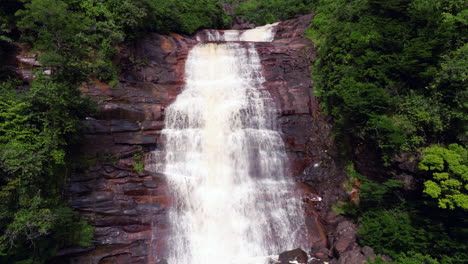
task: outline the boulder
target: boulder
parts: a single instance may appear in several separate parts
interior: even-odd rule
[[[357,245],[356,241],[357,235],[356,226],[350,222],[348,221],[344,221],[339,223],[337,228],[336,229],[336,236],[334,245],[334,249],[339,256],[346,252],[350,249],[357,247]]]
[[[278,259],[281,264],[288,264],[292,263],[303,264],[307,264],[308,262],[308,257],[306,252],[299,248],[292,250],[283,252],[279,254],[279,259]]]
[[[331,262],[331,264],[361,264],[366,262],[367,260],[367,258],[361,253],[359,249],[355,249],[350,251],[345,252],[337,259],[333,259]]]
[[[374,251],[371,247],[367,246],[363,246],[365,247],[362,247],[361,251],[366,258],[366,259],[373,260],[376,258],[376,255]]]

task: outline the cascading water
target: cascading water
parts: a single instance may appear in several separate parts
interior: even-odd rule
[[[264,81],[260,61],[253,41],[272,41],[274,24],[248,31],[204,31],[204,38],[218,43],[202,43],[194,47],[189,54],[186,64],[186,88],[166,110],[165,128],[162,133],[166,140],[165,172],[170,190],[175,198],[175,204],[169,215],[173,233],[168,244],[170,264],[185,264],[246,263],[264,264],[267,256],[303,245],[304,219],[300,199],[294,195],[294,182],[287,174],[287,158],[282,139],[275,124],[276,108],[272,98],[262,85]]]

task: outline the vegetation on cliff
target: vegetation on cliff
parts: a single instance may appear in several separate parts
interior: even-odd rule
[[[352,138],[354,146],[370,140],[376,142],[386,159],[396,152],[413,150],[431,143],[440,142],[466,142],[467,100],[467,59],[468,13],[466,1],[439,0],[423,1],[396,0],[388,1],[323,1],[318,2],[316,15],[309,32],[311,38],[316,42],[319,59],[315,62],[314,75],[316,93],[321,99],[324,109],[334,117],[334,122],[341,137]]]
[[[315,0],[291,0],[287,1],[283,0],[261,0],[239,1],[227,1],[239,4],[235,10],[235,15],[243,17],[258,25],[274,23],[275,22],[292,18],[298,15],[303,15],[309,13],[313,8]]]
[[[315,61],[313,73],[315,94],[320,98],[324,110],[333,117],[337,139],[351,161],[355,155],[354,149],[377,149],[367,153],[380,153],[381,166],[388,170],[365,177],[355,172],[350,173],[361,180],[361,200],[359,204],[350,203],[343,206],[345,214],[354,217],[361,227],[361,243],[372,247],[378,252],[389,255],[399,263],[464,263],[468,260],[466,219],[468,202],[468,178],[466,149],[468,77],[468,7],[466,1],[438,0],[367,0],[359,1],[331,0],[318,0],[315,4],[316,15],[308,32],[309,36],[315,43],[319,59]],[[393,165],[395,155],[403,152],[411,153],[407,158],[420,159],[419,170],[405,171]],[[413,181],[407,183],[393,179],[390,173],[399,174],[412,173]],[[402,162],[418,162],[407,160]]]

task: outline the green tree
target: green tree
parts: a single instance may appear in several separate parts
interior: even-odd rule
[[[339,137],[345,138],[355,146],[371,142],[378,146],[388,161],[395,152],[413,150],[437,140],[452,142],[456,138],[463,140],[466,130],[466,60],[465,47],[467,40],[467,1],[429,0],[394,0],[382,1],[378,0],[344,1],[319,0],[316,4],[317,13],[308,32],[310,37],[316,44],[319,57],[314,64],[313,75],[316,95],[320,97],[324,110],[333,117]]]
[[[224,28],[229,25],[230,19],[221,7],[221,2],[217,0],[188,0],[184,1],[172,0],[145,0],[149,7],[149,25],[151,29],[162,33],[177,32],[175,33],[191,34],[195,32],[196,30],[204,28]]]
[[[468,152],[466,148],[457,144],[451,144],[446,148],[435,146],[426,148],[423,152],[424,156],[418,167],[423,170],[431,173],[432,179],[424,181],[424,193],[428,194],[429,196],[438,200],[439,207],[451,209],[460,208],[467,210],[468,206]]]
[[[315,0],[291,0],[287,1],[281,0],[250,0],[248,1],[230,1],[233,2],[239,2],[235,12],[236,15],[243,17],[257,25],[262,25],[276,22],[292,18],[297,15],[307,14],[312,11]]]
[[[82,119],[90,114],[93,108],[89,100],[81,97],[76,86],[56,82],[49,76],[38,75],[27,92],[18,90],[20,83],[13,81],[7,81],[0,84],[0,231],[0,262],[12,263],[29,259],[41,263],[51,257],[58,248],[69,245],[85,245],[91,242],[93,230],[84,222],[79,220],[75,212],[63,203],[62,191],[65,186],[66,178],[70,172],[70,148],[78,139]]]
[[[71,11],[68,4],[64,1],[56,0],[31,0],[25,2],[25,9],[19,10],[16,14],[19,18],[17,25],[22,32],[22,40],[31,43],[36,50],[40,52],[39,59],[43,66],[52,68],[61,78],[75,82],[80,82],[86,80],[87,72],[85,59],[89,57],[89,51],[86,34],[91,22],[89,18],[80,13]]]

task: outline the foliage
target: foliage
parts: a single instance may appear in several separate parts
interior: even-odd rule
[[[410,216],[408,213],[397,210],[377,210],[373,211],[367,211],[362,215],[360,220],[362,228],[360,231],[361,241],[364,244],[369,245],[379,252],[395,257],[398,254],[395,252],[404,252],[410,248],[417,249],[421,248],[421,241],[417,240],[421,238],[422,231],[417,229],[412,225]]]
[[[111,62],[116,50],[115,46],[125,39],[124,29],[132,29],[144,13],[142,10],[136,8],[127,1],[109,1],[105,2],[94,0],[78,1],[70,0],[66,1],[46,0],[32,0],[25,3],[25,9],[17,11],[16,15],[20,18],[17,24],[18,28],[23,31],[22,40],[32,44],[36,50],[41,51],[39,59],[44,66],[54,69],[56,75],[64,81],[80,82],[86,80],[90,73],[102,80],[109,81],[115,78],[117,71]],[[125,15],[131,15],[130,19]]]
[[[17,26],[22,32],[22,39],[32,44],[36,50],[41,51],[39,60],[44,66],[52,68],[62,80],[78,82],[85,81],[90,75],[104,81],[111,82],[117,78],[118,69],[112,64],[112,60],[115,55],[117,46],[125,40],[134,38],[146,30],[154,30],[162,33],[175,32],[191,34],[198,29],[206,27],[224,27],[227,23],[228,18],[220,6],[217,0],[178,1],[172,0],[147,0],[141,1],[119,0],[86,0],[82,1],[74,0],[25,0],[25,8],[16,12],[19,19]]]
[[[351,213],[351,215],[359,215],[369,210],[377,208],[395,207],[404,203],[405,201],[401,187],[405,184],[402,181],[393,179],[385,179],[378,181],[371,180],[355,171],[354,166],[347,166],[346,172],[352,178],[357,178],[360,183],[359,187],[360,191],[359,204],[346,204],[344,207],[347,214]]]
[[[239,16],[243,17],[257,25],[260,25],[272,23],[282,20],[290,19],[297,15],[305,14],[311,11],[313,7],[314,0],[292,0],[288,1],[280,0],[251,0],[247,1],[236,1],[241,2],[236,9],[235,14]]]
[[[467,248],[466,243],[466,222],[463,221],[463,214],[453,214],[449,216],[431,215],[423,211],[428,209],[423,206],[416,206],[417,202],[413,201],[406,201],[410,206],[406,206],[377,208],[369,208],[362,212],[359,217],[359,221],[361,228],[359,231],[360,239],[360,243],[373,247],[377,252],[386,254],[398,260],[402,263],[411,263],[409,255],[407,260],[403,261],[402,254],[410,250],[415,252],[431,254],[427,258],[444,261],[440,263],[465,263],[468,256],[466,252]],[[440,214],[443,212],[436,212]]]
[[[25,2],[25,9],[17,11],[16,15],[20,18],[17,24],[18,28],[23,32],[22,37],[23,41],[31,43],[35,49],[41,51],[39,60],[45,67],[51,67],[60,74],[62,79],[72,80],[78,82],[85,80],[86,73],[86,64],[83,60],[88,56],[86,31],[88,23],[90,24],[89,18],[85,17],[84,14],[73,12],[68,8],[68,4],[64,1],[46,0],[33,0]]]
[[[424,181],[424,192],[433,198],[437,198],[439,207],[444,208],[454,209],[457,207],[467,210],[468,206],[468,150],[462,146],[456,144],[452,144],[445,148],[438,146],[427,147],[423,152],[424,157],[419,164],[420,169],[431,172],[432,179]]]
[[[444,256],[443,258],[439,260],[430,256],[429,254],[425,254],[419,253],[412,251],[407,251],[409,252],[399,254],[394,261],[390,262],[396,264],[441,264],[462,263],[466,263],[466,256],[461,258],[457,256],[452,257],[448,256]],[[377,258],[373,261],[367,262],[370,264],[379,264],[390,263],[386,262],[380,258]]]
[[[410,252],[399,254],[395,261],[390,263],[399,264],[441,264],[438,260],[434,259],[429,255],[425,255],[411,251]],[[380,257],[375,260],[368,263],[371,264],[380,264],[389,263],[384,261],[383,261]]]
[[[164,33],[173,32],[188,34],[192,34],[197,30],[203,28],[224,28],[229,24],[230,19],[221,7],[220,1],[216,0],[187,0],[183,1],[173,0],[146,0],[150,8],[150,27],[154,30]]]
[[[467,242],[466,215],[463,210],[456,210],[447,211],[437,207],[423,196],[419,187],[412,191],[405,190],[405,185],[400,181],[376,176],[376,180],[371,180],[355,171],[352,166],[348,166],[347,171],[353,178],[358,178],[360,182],[360,200],[359,204],[348,202],[341,202],[339,207],[334,208],[340,213],[351,217],[360,224],[359,235],[361,244],[373,247],[377,252],[389,255],[399,263],[425,263],[416,261],[440,261],[440,263],[465,263],[468,258],[467,249]],[[384,263],[381,259],[372,263]]]
[[[89,100],[81,97],[75,86],[55,82],[49,77],[38,75],[28,91],[18,91],[19,83],[12,80],[0,83],[0,213],[0,262],[12,263],[30,258],[38,263],[50,257],[58,247],[69,245],[87,245],[91,241],[93,229],[82,221],[77,221],[75,213],[72,209],[63,205],[61,191],[64,187],[70,146],[77,142],[81,120],[91,112],[92,106]]]
[[[315,93],[320,97],[323,107],[334,119],[335,126],[341,138],[350,138],[354,146],[367,142],[376,142],[387,160],[395,152],[413,150],[436,139],[450,141],[463,140],[466,129],[467,58],[466,47],[468,33],[467,20],[468,11],[466,1],[433,0],[429,1],[415,0],[391,0],[387,1],[365,0],[356,1],[334,0],[319,0],[316,5],[317,13],[308,32],[309,36],[316,43],[319,59],[315,61],[314,74]]]
[[[134,162],[133,167],[136,172],[138,173],[142,173],[144,170],[144,163],[143,156],[141,154],[137,154],[136,156],[135,154],[133,158]]]
[[[396,263],[401,264],[439,264],[440,262],[435,259],[434,259],[428,255],[424,255],[420,253],[410,252],[406,253],[404,253],[399,256],[398,257]]]

